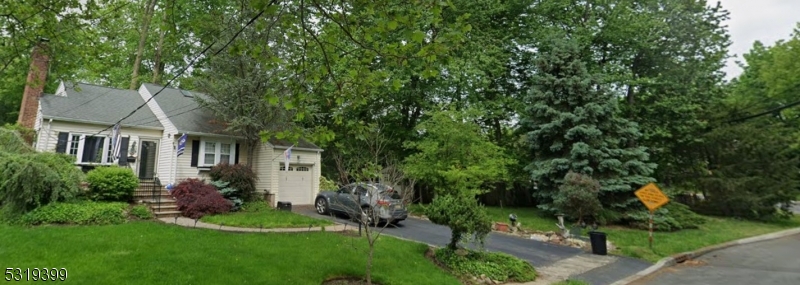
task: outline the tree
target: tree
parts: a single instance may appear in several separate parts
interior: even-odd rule
[[[545,210],[554,211],[553,200],[564,177],[569,171],[591,176],[601,182],[600,198],[604,208],[621,213],[639,205],[633,193],[634,188],[652,181],[651,175],[656,165],[648,162],[647,148],[630,146],[641,136],[635,123],[620,117],[616,99],[598,75],[590,74],[582,60],[581,49],[576,41],[567,39],[552,39],[550,46],[541,47],[535,66],[536,73],[533,77],[533,85],[525,101],[529,104],[523,117],[523,128],[527,133],[533,161],[527,167],[535,181],[539,182],[539,190],[536,194],[540,199],[539,207]]]
[[[577,223],[580,224],[586,216],[594,217],[602,208],[598,196],[600,186],[599,182],[587,176],[572,172],[569,172],[564,178],[564,183],[559,187],[559,191],[554,198],[554,206],[563,213],[577,219]]]
[[[262,143],[262,134],[274,134],[287,131],[296,131],[293,117],[297,112],[282,105],[289,102],[290,91],[283,83],[281,67],[276,62],[264,63],[271,58],[282,57],[283,47],[275,45],[276,37],[281,37],[281,33],[264,32],[250,25],[236,38],[233,47],[248,45],[250,49],[235,49],[230,52],[224,52],[211,57],[191,81],[198,91],[204,92],[209,97],[199,96],[195,97],[200,106],[212,112],[218,120],[226,125],[226,129],[234,134],[245,138],[245,147],[247,151],[247,168],[251,167],[255,158],[256,149]],[[221,42],[215,46],[215,50],[221,50],[225,43]],[[233,38],[235,31],[230,31],[224,37]],[[277,21],[281,19],[277,16],[271,19],[264,19],[264,21]],[[252,52],[256,48],[264,49],[264,52]],[[227,16],[233,18],[243,16],[238,14]],[[247,16],[247,11],[241,12]]]
[[[471,111],[461,112],[450,109],[436,112],[417,126],[416,131],[423,137],[417,142],[407,142],[406,147],[417,151],[405,159],[405,170],[408,175],[434,188],[435,196],[432,203],[425,212],[432,222],[448,226],[452,233],[449,247],[455,248],[464,236],[475,235],[481,243],[490,230],[491,223],[482,207],[476,202],[476,195],[485,192],[485,183],[500,181],[507,178],[507,167],[512,161],[504,156],[503,149],[489,141],[474,121],[477,112]]]
[[[589,1],[556,0],[541,1],[532,7],[528,27],[534,35],[527,45],[531,48],[549,44],[547,40],[550,35],[565,35],[579,42],[587,70],[592,74],[604,74],[604,80],[621,101],[622,116],[639,124],[642,135],[630,144],[647,146],[651,161],[660,166],[653,174],[663,186],[678,186],[703,170],[703,159],[691,155],[708,123],[704,119],[704,110],[710,108],[716,98],[723,96],[724,73],[720,70],[724,66],[730,39],[724,22],[730,14],[717,3],[711,5],[705,0],[680,1],[662,0],[633,1],[629,0]]]
[[[341,158],[348,161],[341,163],[349,168],[343,171],[360,183],[379,183],[391,188],[390,193],[380,193],[381,189],[375,189],[378,193],[373,192],[369,195],[360,195],[359,190],[355,190],[359,203],[381,207],[390,207],[377,202],[378,199],[384,199],[380,195],[385,194],[405,204],[412,199],[414,186],[416,181],[405,174],[386,153],[386,149],[379,147],[372,147],[363,150],[366,155],[353,157]],[[386,227],[396,223],[391,218],[380,225],[377,211],[392,209],[376,209],[369,206],[365,206],[354,209],[349,205],[333,205],[343,209],[348,209],[345,213],[359,223],[359,235],[363,231],[363,235],[368,244],[365,274],[367,284],[372,284],[372,276],[373,258],[376,244]],[[374,132],[363,140],[367,145],[380,146],[385,139],[385,132]],[[370,186],[363,184],[359,186],[365,189]]]

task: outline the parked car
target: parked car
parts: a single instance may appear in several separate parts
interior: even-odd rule
[[[408,215],[407,209],[399,192],[384,184],[368,182],[358,182],[347,185],[335,191],[321,191],[317,196],[315,200],[315,207],[317,212],[322,215],[333,213],[342,213],[357,219],[365,219],[369,225],[373,225],[383,222],[389,222],[395,224],[406,219]]]

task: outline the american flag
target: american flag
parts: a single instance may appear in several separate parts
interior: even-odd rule
[[[115,162],[119,159],[121,148],[121,137],[120,126],[119,124],[115,124],[114,128],[113,126],[111,141],[112,145],[112,158]]]
[[[291,150],[293,146],[290,146],[289,148],[284,151],[285,165],[285,171],[288,171],[289,169],[289,164],[291,156]]]

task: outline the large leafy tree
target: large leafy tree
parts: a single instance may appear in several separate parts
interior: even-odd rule
[[[630,146],[641,136],[637,124],[620,116],[617,101],[602,78],[589,72],[583,60],[579,43],[573,40],[553,38],[548,46],[541,46],[535,65],[535,74],[532,79],[532,87],[526,99],[529,106],[523,116],[523,129],[527,131],[533,162],[526,168],[532,173],[532,178],[540,183],[537,195],[540,199],[539,207],[554,211],[552,201],[565,175],[570,171],[590,176],[601,182],[600,199],[605,209],[623,213],[636,205],[633,188],[651,182],[655,164],[648,162],[647,148],[640,146]]]
[[[698,143],[707,124],[703,117],[704,112],[723,92],[722,86],[724,75],[720,70],[727,56],[729,37],[723,23],[729,15],[720,5],[710,5],[704,0],[677,1],[663,0],[633,0],[587,1],[558,0],[554,1],[539,1],[534,5],[529,26],[534,35],[529,45],[536,47],[551,34],[566,34],[581,43],[581,52],[591,73],[603,74],[623,103],[620,107],[625,117],[639,124],[643,137],[630,144],[649,146],[651,159],[660,166],[654,174],[663,186],[677,186],[702,170],[702,160],[692,155],[692,150]]]
[[[502,148],[491,142],[481,131],[478,125],[473,122],[477,113],[470,110],[466,111],[442,110],[433,113],[430,118],[423,121],[416,129],[422,136],[419,142],[408,142],[406,146],[418,152],[405,159],[405,171],[407,175],[434,187],[436,196],[426,210],[426,215],[435,223],[448,226],[452,232],[449,247],[455,249],[461,239],[474,234],[481,242],[490,230],[490,222],[483,208],[477,203],[476,195],[485,192],[485,183],[507,179],[507,167],[511,162],[503,153]]]

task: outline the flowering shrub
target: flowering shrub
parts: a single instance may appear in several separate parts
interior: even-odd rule
[[[197,179],[187,179],[177,185],[171,193],[177,202],[178,210],[182,212],[182,215],[193,219],[197,219],[203,216],[217,214],[226,213],[230,211],[233,205],[220,194],[214,186],[207,184],[201,180]]]

